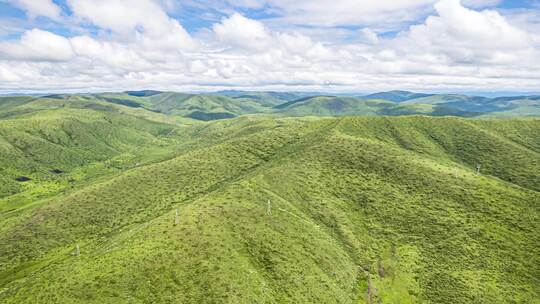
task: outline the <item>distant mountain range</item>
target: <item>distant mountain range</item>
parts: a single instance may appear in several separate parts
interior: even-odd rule
[[[135,108],[139,108],[172,116],[205,121],[230,118],[245,115],[271,115],[284,117],[293,116],[388,116],[415,115],[477,117],[495,117],[540,116],[540,95],[500,97],[492,98],[459,94],[429,94],[404,91],[390,91],[358,96],[348,96],[322,93],[254,91],[239,91],[233,90],[199,94],[157,91],[153,90],[133,91],[92,94],[57,94],[38,97],[13,96],[0,98],[0,103],[11,104],[14,98],[21,100],[63,100],[65,104],[71,100],[76,108],[82,101],[86,104],[94,102],[114,104]],[[8,115],[9,111],[2,114]]]

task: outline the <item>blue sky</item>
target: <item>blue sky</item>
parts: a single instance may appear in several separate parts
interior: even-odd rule
[[[257,20],[266,20],[279,17],[281,12],[272,9],[272,6],[269,4],[253,8],[233,4],[221,5],[215,5],[218,1],[214,2],[210,1],[190,1],[196,4],[191,5],[186,1],[182,1],[189,4],[181,4],[179,0],[174,6],[168,10],[170,16],[179,20],[188,32],[196,32],[202,28],[209,27],[215,22],[228,15],[232,11],[240,12],[246,17]],[[4,0],[0,2],[0,18],[5,19],[16,19],[20,21],[21,29],[27,28],[33,24],[24,25],[27,21],[25,8],[16,4],[16,1],[8,1]],[[509,9],[539,9],[540,1],[536,0],[507,0],[505,1],[486,1],[486,5],[480,6],[502,10]],[[60,22],[51,25],[46,18],[37,18],[35,26],[49,27],[54,32],[65,34],[69,33],[70,27]],[[66,1],[54,0],[53,3],[62,8],[63,13],[67,15],[72,15],[73,13]],[[349,26],[353,28],[358,28],[362,26],[361,23]],[[15,37],[21,31],[12,33],[11,37]]]
[[[302,0],[293,1],[281,0],[138,0],[61,0],[0,0],[0,91],[114,90],[148,88],[184,90],[243,89],[318,90],[350,92],[390,89],[408,89],[426,91],[473,91],[478,92],[507,91],[540,91],[540,0],[501,1],[493,0]]]

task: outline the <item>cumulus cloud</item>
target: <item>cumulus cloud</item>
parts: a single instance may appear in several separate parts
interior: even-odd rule
[[[19,41],[0,42],[0,58],[36,61],[65,61],[71,59],[74,54],[70,43],[68,39],[62,36],[50,32],[37,29],[32,29],[24,33]]]
[[[91,23],[103,29],[109,30],[120,38],[127,41],[132,40],[138,40],[147,47],[173,49],[192,48],[194,43],[191,37],[178,21],[171,18],[165,12],[156,2],[149,0],[130,1],[128,0],[69,0],[68,2],[75,16],[81,19]]]
[[[276,18],[285,23],[291,23],[300,25],[323,26],[356,25],[374,24],[385,27],[394,26],[403,22],[415,20],[420,16],[427,14],[432,10],[432,6],[438,0],[364,0],[360,2],[356,0],[297,0],[293,1],[287,0],[228,0],[231,4],[248,8],[254,8],[269,7],[281,17]],[[464,4],[469,6],[480,7],[492,6],[500,2],[500,0],[464,0]]]
[[[368,28],[364,28],[360,30],[360,34],[361,40],[367,42],[365,43],[375,44],[379,43],[379,38],[377,34],[372,30]]]
[[[0,80],[8,82],[16,82],[22,80],[16,74],[5,66],[1,66],[0,64]]]
[[[235,12],[234,14],[224,19],[219,23],[213,25],[213,31],[217,39],[224,48],[236,48],[240,51],[256,52],[273,56],[277,56],[282,59],[291,60],[298,60],[297,56],[308,56],[318,54],[323,54],[328,55],[328,50],[319,43],[315,43],[310,37],[301,34],[297,32],[283,32],[269,31],[262,22],[247,18]],[[323,60],[323,56],[317,56],[317,59]],[[335,57],[334,54],[326,57]]]
[[[61,9],[51,0],[12,0],[11,3],[16,6],[26,11],[27,15],[31,18],[34,18],[38,16],[43,16],[48,17],[52,19],[60,19]]]
[[[538,35],[527,29],[528,18],[509,18],[499,11],[479,7],[494,5],[493,1],[474,1],[474,8],[456,0],[367,1],[360,7],[357,1],[339,1],[229,0],[230,3],[251,9],[268,9],[279,12],[279,19],[255,20],[237,12],[231,12],[196,33],[188,33],[179,21],[168,14],[169,1],[85,0],[67,0],[74,15],[68,17],[82,26],[91,24],[98,34],[81,32],[67,37],[39,29],[25,31],[20,39],[0,42],[0,90],[28,88],[56,90],[95,88],[105,90],[133,89],[151,87],[174,90],[205,89],[218,89],[227,87],[250,88],[333,90],[433,89],[537,89],[540,81],[540,42]],[[375,19],[390,14],[407,14],[418,7],[427,15],[393,35],[383,35]],[[315,33],[321,28],[282,26],[283,17],[307,25],[326,17],[326,29]],[[331,21],[335,13],[343,13],[343,19]],[[331,27],[337,25],[351,25],[352,30]]]
[[[277,44],[286,51],[293,54],[305,54],[311,50],[315,47],[320,46],[313,42],[313,41],[310,37],[296,33],[279,33],[277,36],[278,43]]]
[[[428,17],[424,24],[412,26],[409,32],[404,35],[404,39],[399,39],[395,42],[405,46],[410,50],[417,52],[420,50],[427,51],[433,54],[442,54],[449,60],[449,64],[467,63],[472,64],[493,63],[517,63],[525,59],[536,59],[537,52],[533,43],[533,39],[531,34],[508,23],[504,17],[497,12],[492,10],[477,11],[469,9],[461,5],[459,0],[442,0],[435,5],[438,15]]]
[[[446,47],[450,44],[475,48],[484,48],[513,49],[527,47],[530,43],[529,35],[524,31],[512,26],[497,11],[487,10],[480,12],[469,9],[461,5],[459,0],[443,0],[435,5],[438,16],[430,16],[423,25],[411,27],[411,34],[414,38],[423,39],[433,45],[441,45]]]
[[[255,20],[249,19],[237,13],[223,19],[221,23],[213,25],[213,30],[218,40],[230,46],[248,49],[261,50],[268,47],[271,39],[270,35],[263,24]]]
[[[77,36],[69,39],[74,51],[80,59],[86,59],[91,60],[94,64],[98,65],[102,64],[113,69],[121,69],[125,71],[129,71],[138,68],[152,68],[148,65],[144,65],[144,59],[132,48],[126,45],[105,41],[99,41],[87,36]]]

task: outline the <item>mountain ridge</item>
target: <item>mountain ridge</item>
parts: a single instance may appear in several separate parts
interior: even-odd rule
[[[109,93],[74,95],[70,94],[57,94],[40,97],[0,97],[0,107],[24,108],[24,104],[42,100],[55,99],[70,102],[74,100],[84,100],[89,103],[96,101],[143,109],[183,119],[204,120],[226,119],[246,115],[301,116],[313,116],[388,115],[392,116],[415,115],[476,117],[480,118],[499,117],[540,116],[540,96],[535,95],[491,98],[458,94],[428,94],[405,91],[390,91],[361,96],[287,92],[225,91],[221,93],[185,93],[142,90],[122,93]],[[7,111],[2,115],[8,115]]]

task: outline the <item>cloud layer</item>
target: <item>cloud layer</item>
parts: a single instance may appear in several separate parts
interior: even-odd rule
[[[506,16],[493,7],[498,1],[419,0],[409,1],[367,1],[360,6],[353,0],[316,1],[252,0],[229,0],[230,5],[221,18],[217,18],[209,25],[190,32],[182,24],[182,19],[172,17],[170,8],[176,6],[169,1],[85,0],[68,0],[64,11],[50,0],[15,0],[12,5],[24,10],[29,19],[41,18],[74,29],[68,34],[37,28],[25,30],[18,38],[0,40],[0,91],[33,90],[53,91],[72,90],[115,90],[145,88],[184,90],[239,88],[357,91],[369,91],[399,88],[423,90],[521,90],[538,91],[540,87],[540,36],[535,32],[526,29],[531,17],[530,10]],[[259,21],[241,13],[242,9],[264,11],[269,15]],[[397,30],[393,27],[404,22]],[[383,21],[390,17],[394,22]]]

